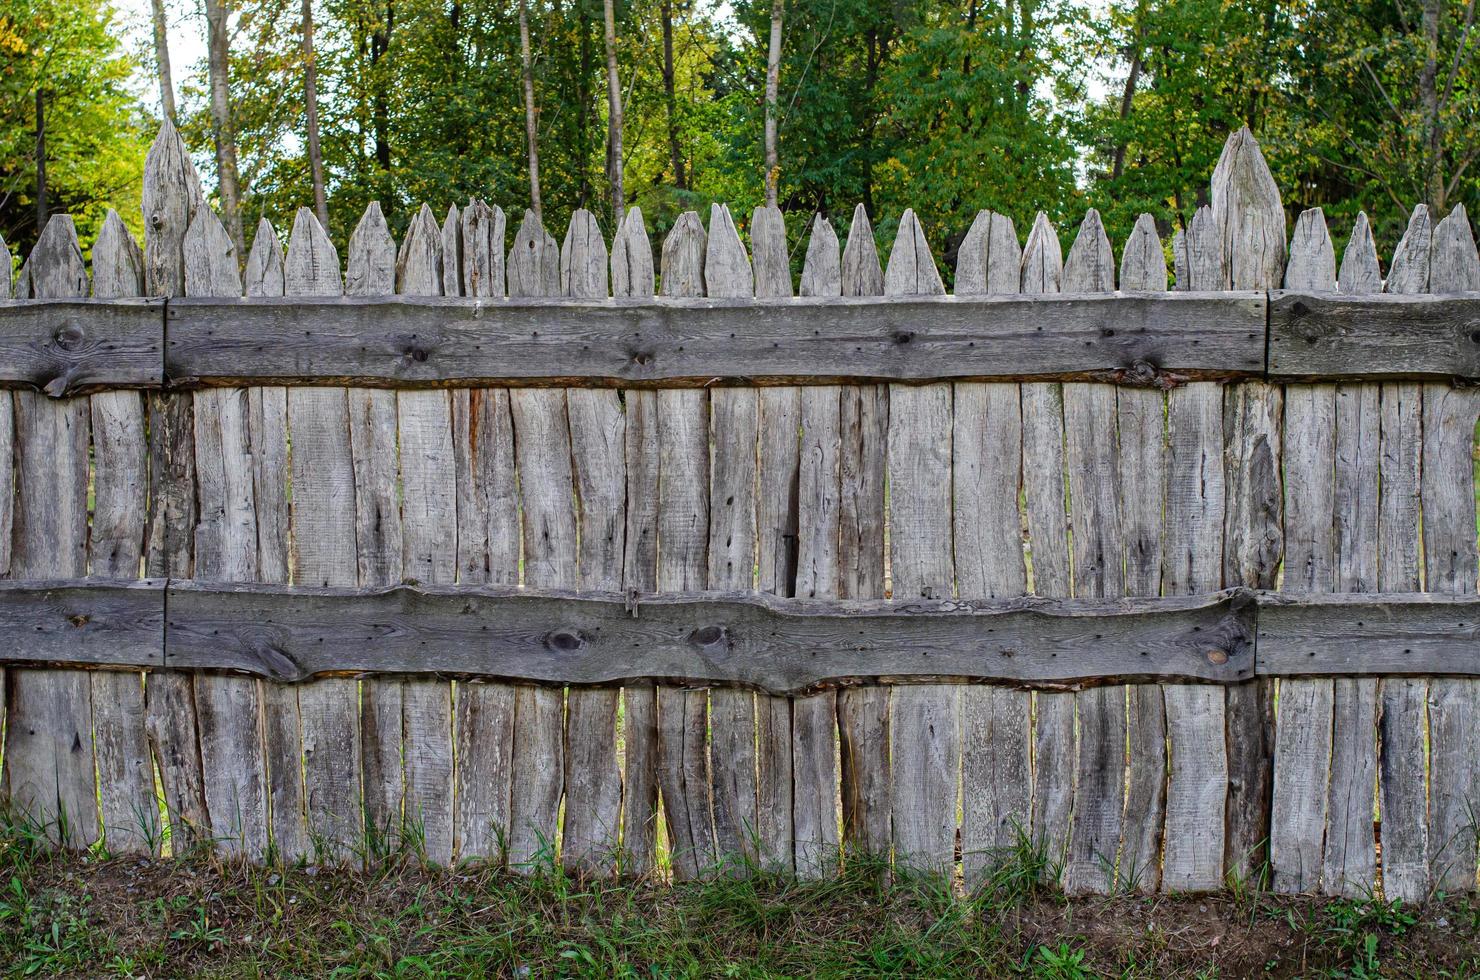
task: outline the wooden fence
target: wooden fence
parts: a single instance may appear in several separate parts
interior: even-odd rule
[[[373,204],[340,254],[308,210],[298,212],[285,253],[264,220],[243,272],[175,133],[166,125],[148,157],[143,251],[111,215],[86,268],[69,218],[52,218],[0,312],[0,452],[15,492],[0,495],[0,607],[7,681],[4,769],[11,807],[67,845],[176,853],[194,841],[253,859],[373,860],[381,847],[416,846],[434,863],[473,859],[685,878],[755,865],[823,876],[856,853],[981,884],[1020,840],[1041,846],[1070,892],[1217,890],[1233,876],[1285,890],[1419,899],[1476,886],[1480,703],[1474,446],[1479,390],[1480,266],[1466,215],[1415,212],[1384,279],[1364,216],[1339,263],[1320,211],[1301,214],[1288,245],[1280,196],[1251,135],[1231,135],[1204,208],[1174,244],[1175,291],[1150,217],[1115,254],[1091,211],[1064,259],[1055,229],[1040,214],[1022,247],[1009,217],[979,214],[960,249],[955,296],[947,296],[918,220],[908,211],[885,263],[861,207],[842,247],[826,218],[813,219],[796,299],[780,212],[757,209],[746,248],[726,207],[682,215],[655,258],[636,208],[607,243],[591,214],[577,211],[560,246],[530,212],[506,244],[505,214],[476,200],[439,223],[423,206],[398,247]]]

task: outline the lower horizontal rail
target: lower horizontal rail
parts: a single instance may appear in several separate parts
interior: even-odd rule
[[[1148,681],[1235,684],[1259,676],[1480,675],[1480,598],[1414,594],[1288,595],[1239,589],[1197,596],[1102,600],[1025,598],[987,601],[792,600],[751,593],[694,592],[641,595],[486,587],[399,586],[381,589],[329,589],[154,579],[132,582],[89,580],[0,583],[0,664],[236,672],[288,683],[328,675],[413,674],[472,676],[548,685],[612,685],[639,681],[746,687],[780,695],[860,683],[989,682],[1025,687],[1064,688]]]

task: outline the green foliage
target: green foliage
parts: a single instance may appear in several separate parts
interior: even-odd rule
[[[129,85],[137,68],[120,46],[121,29],[107,0],[11,0],[0,7],[0,236],[24,252],[37,237],[36,96],[39,88],[44,104],[48,212],[72,212],[84,243],[92,242],[109,207],[115,207],[136,234],[143,229],[139,207],[143,159],[150,127],[141,116]]]

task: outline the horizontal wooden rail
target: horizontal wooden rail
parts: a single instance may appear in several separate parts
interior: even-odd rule
[[[1480,598],[1430,595],[1291,595],[1237,590],[1197,596],[1103,600],[1027,598],[985,601],[790,600],[750,593],[696,592],[632,596],[494,587],[401,586],[381,589],[319,589],[157,580],[132,581],[0,582],[0,627],[12,641],[0,649],[0,664],[231,671],[289,683],[327,675],[431,673],[557,685],[619,684],[641,680],[682,684],[743,686],[781,695],[869,681],[912,683],[951,680],[1056,689],[1148,680],[1233,684],[1258,676],[1480,675]]]
[[[58,397],[104,389],[271,384],[400,387],[476,385],[652,386],[998,379],[1091,380],[1169,386],[1188,380],[1260,377],[1279,381],[1368,378],[1480,379],[1480,295],[1345,295],[1276,291],[1267,292],[752,300],[694,299],[605,300],[420,298],[162,299],[0,301],[0,385],[34,387]]]

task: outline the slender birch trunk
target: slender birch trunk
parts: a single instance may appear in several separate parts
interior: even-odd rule
[[[172,79],[168,42],[166,13],[163,0],[151,0],[151,9],[157,72],[161,99],[162,115],[173,123],[177,121],[176,109]]]
[[[765,197],[767,206],[776,207],[779,172],[777,145],[777,111],[784,0],[773,0],[765,90],[765,130],[764,134],[765,178]]]
[[[245,254],[241,206],[242,196],[237,160],[237,153],[231,117],[231,103],[229,79],[229,54],[228,17],[224,0],[204,0],[208,29],[208,67],[211,111],[218,172],[218,187],[221,198],[223,217],[240,261]]]
[[[608,175],[612,204],[613,228],[621,218],[625,207],[625,197],[623,183],[623,111],[616,51],[616,34],[614,0],[604,0],[605,34],[605,46],[609,110],[608,133]]]
[[[522,65],[531,208],[537,217],[542,217],[542,203],[540,187],[537,114],[534,91],[531,44],[528,22],[527,0],[519,0],[519,19]]]
[[[315,212],[322,228],[328,230],[328,217],[323,162],[320,140],[317,93],[312,0],[302,0],[302,43],[304,63],[306,130]]]

